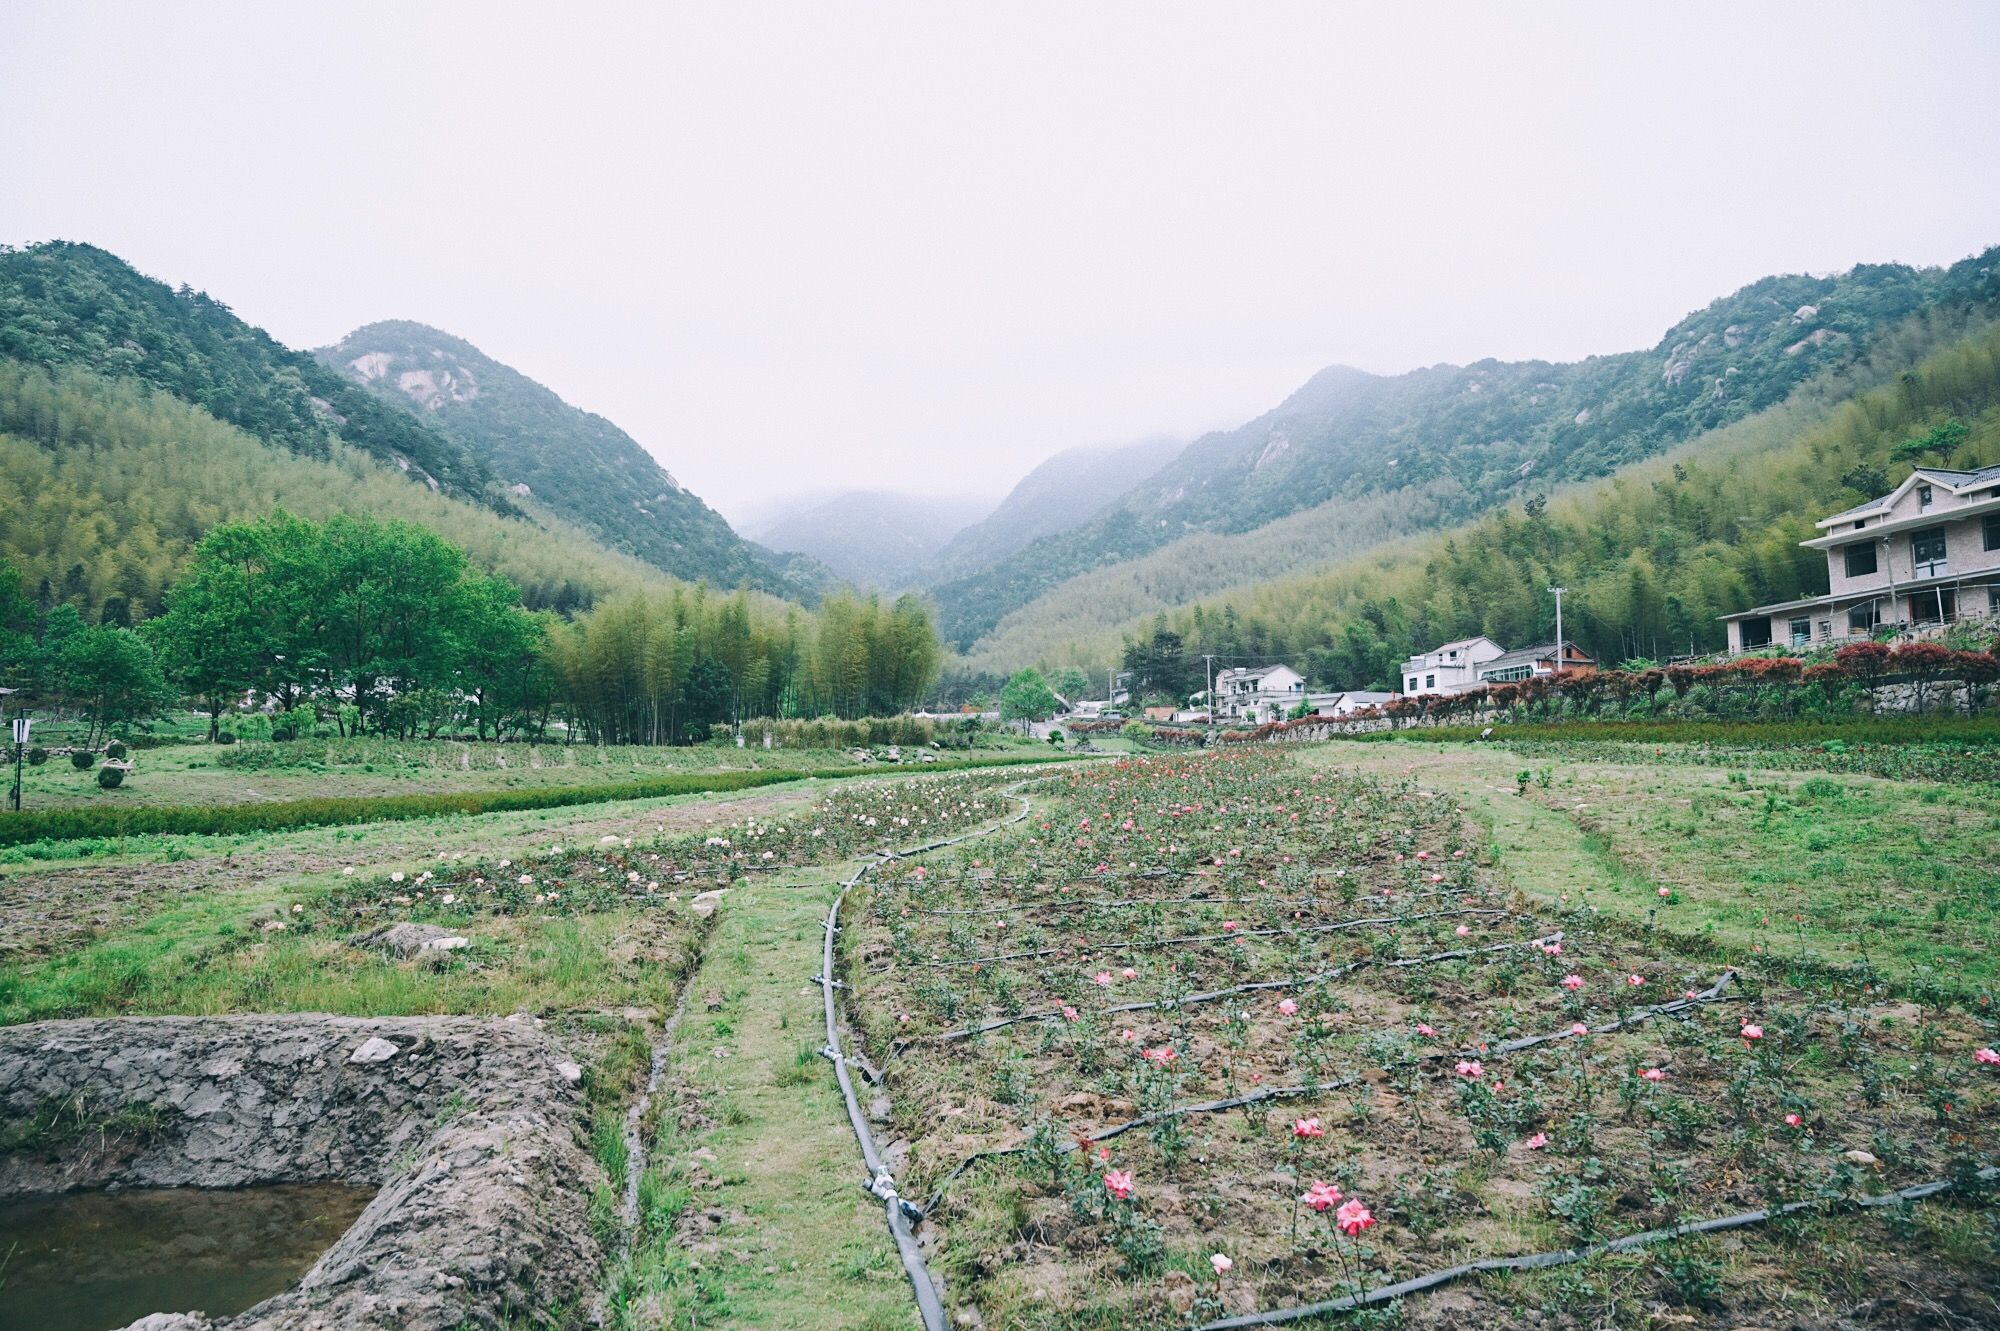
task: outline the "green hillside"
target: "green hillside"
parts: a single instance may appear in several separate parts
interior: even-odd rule
[[[1237,430],[1205,436],[1099,516],[1076,528],[1040,539],[990,568],[937,588],[943,632],[963,649],[992,631],[1003,618],[1078,575],[1143,556],[1197,533],[1242,533],[1329,502],[1424,491],[1442,525],[1566,483],[1597,477],[1770,407],[1818,374],[1855,362],[1883,331],[1923,309],[1989,306],[2000,300],[2000,252],[1991,251],[1943,270],[1868,264],[1828,278],[1798,275],[1765,278],[1678,322],[1653,348],[1566,364],[1484,361],[1467,366],[1439,366],[1387,378],[1340,366],[1323,371],[1279,407]]]
[[[501,512],[515,511],[473,451],[373,397],[304,353],[288,349],[207,294],[154,281],[105,250],[82,244],[50,242],[21,249],[0,248],[0,357],[47,367],[74,367],[150,383],[265,442],[302,456],[325,460],[343,443],[456,496],[477,499]]]
[[[428,426],[479,459],[517,500],[531,497],[549,512],[592,534],[598,541],[680,578],[751,587],[795,598],[815,598],[828,578],[810,559],[773,553],[739,537],[724,519],[683,486],[631,437],[609,420],[570,405],[553,391],[486,355],[464,340],[413,321],[371,323],[315,354],[321,364]]]
[[[1549,584],[1567,586],[1565,633],[1605,662],[1722,647],[1723,631],[1715,616],[1756,604],[1825,591],[1825,557],[1799,547],[1816,518],[1902,480],[1911,464],[1891,459],[1897,446],[1955,420],[1969,431],[1951,465],[1970,468],[2000,460],[2000,332],[1989,313],[1921,317],[1885,334],[1869,360],[1815,379],[1778,406],[1549,500],[1519,504],[1428,538],[1384,544],[1318,572],[1265,582],[1182,608],[1167,617],[1189,652],[1289,658],[1316,682],[1333,687],[1390,687],[1405,655],[1448,639],[1483,633],[1509,645],[1550,639],[1554,628]],[[1117,649],[1116,632],[1102,632],[1074,657],[1090,665]],[[1127,622],[1125,638],[1146,635],[1150,621]]]
[[[114,379],[74,367],[50,369],[0,359],[0,523],[0,560],[21,571],[24,588],[41,606],[74,603],[87,619],[120,622],[154,615],[200,539],[221,523],[260,519],[277,506],[313,520],[345,513],[404,519],[429,528],[467,551],[474,565],[516,583],[530,607],[572,610],[619,590],[670,587],[669,579],[636,560],[601,549],[586,534],[553,520],[507,517],[408,481],[400,471],[353,447],[334,441],[322,458],[284,452],[176,397],[133,378]]]

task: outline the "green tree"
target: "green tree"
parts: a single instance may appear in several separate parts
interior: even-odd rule
[[[1001,691],[1000,706],[1002,720],[1045,720],[1054,714],[1059,704],[1056,696],[1040,672],[1031,668],[1025,668],[1013,675]]]
[[[1936,426],[1921,436],[1907,440],[1895,447],[1890,454],[1892,462],[1912,462],[1927,456],[1936,458],[1940,465],[1948,467],[1953,454],[1967,442],[1971,430],[1960,420],[1950,419]]]
[[[171,704],[174,696],[147,641],[133,630],[95,625],[70,636],[63,646],[60,664],[66,693],[88,716],[87,748],[114,726],[155,716]]]

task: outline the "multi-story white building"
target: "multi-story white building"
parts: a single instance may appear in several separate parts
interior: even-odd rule
[[[1478,670],[1480,666],[1504,654],[1506,650],[1489,638],[1481,636],[1449,642],[1431,651],[1407,659],[1402,666],[1403,694],[1410,697],[1461,692],[1479,686]]]
[[[1214,677],[1214,716],[1266,721],[1280,719],[1305,699],[1305,677],[1289,667],[1281,664],[1254,668],[1229,668]]]
[[[1871,636],[1878,627],[1921,628],[2000,614],[2000,464],[1971,471],[1921,467],[1890,494],[1817,521],[1821,534],[1800,544],[1827,552],[1829,591],[1826,595],[1766,605],[1723,617],[1732,653],[1775,644],[1797,647]]]

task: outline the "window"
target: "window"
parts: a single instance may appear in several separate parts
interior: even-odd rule
[[[1947,572],[1946,557],[1946,529],[1940,526],[1921,530],[1911,534],[1912,561],[1916,576],[1923,577],[1938,576]]]
[[[1991,615],[2000,616],[2000,583],[1988,585],[1988,611]]]
[[[1406,679],[1406,692],[1416,692],[1418,685],[1417,678],[1413,676]]]
[[[1954,588],[1942,587],[1915,593],[1910,597],[1913,620],[1918,624],[1950,623],[1956,619],[1956,593]]]
[[[1845,573],[1848,578],[1856,578],[1875,574],[1878,570],[1877,552],[1874,542],[1863,542],[1844,546],[1845,566]]]
[[[1830,640],[1832,635],[1832,620],[1819,620],[1818,625],[1818,636],[1820,640],[1825,641]]]
[[[1928,485],[1919,486],[1917,492],[1920,512],[1927,512],[1931,510],[1933,502],[1933,496],[1932,487]]]
[[[1771,620],[1766,617],[1744,619],[1741,623],[1741,637],[1743,648],[1749,648],[1767,646],[1771,641]]]
[[[2000,550],[2000,514],[1988,514],[1983,521],[1983,550],[1988,551]]]
[[[1788,627],[1792,645],[1799,646],[1807,644],[1810,638],[1811,621],[1809,617],[1800,617],[1790,619]]]
[[[1425,676],[1424,686],[1427,690],[1435,687],[1435,674]]]
[[[1871,635],[1879,622],[1879,603],[1873,601],[1849,608],[1847,615],[1849,632],[1854,635]]]

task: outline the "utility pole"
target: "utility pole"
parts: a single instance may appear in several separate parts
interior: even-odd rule
[[[1547,589],[1554,595],[1556,606],[1556,640],[1553,673],[1558,674],[1563,672],[1565,663],[1562,598],[1567,589],[1560,586],[1551,586]]]
[[[16,769],[12,793],[12,808],[18,813],[22,807],[22,764],[32,725],[31,714],[25,709],[18,711],[12,722],[12,737],[15,749]]]
[[[1205,668],[1207,683],[1205,700],[1209,724],[1216,724],[1216,701],[1214,695],[1214,679],[1213,664],[1216,658],[1215,654],[1204,654]]]

